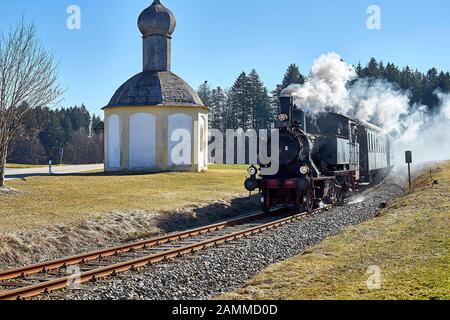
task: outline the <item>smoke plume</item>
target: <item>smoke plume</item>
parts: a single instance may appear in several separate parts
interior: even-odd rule
[[[416,110],[407,116],[402,123],[403,130],[397,139],[396,148],[397,148],[396,163],[400,164],[404,162],[403,151],[412,149],[415,162],[440,161],[450,159],[450,135],[448,134],[450,127],[450,95],[439,92],[435,92],[439,99],[440,103],[438,114],[431,116],[427,114],[425,106],[416,106]]]
[[[293,95],[297,106],[302,108],[312,113],[318,113],[326,111],[333,107],[337,111],[344,113],[348,112],[350,106],[348,102],[349,93],[347,89],[347,84],[357,77],[355,69],[351,66],[342,61],[339,55],[335,53],[329,53],[318,58],[314,63],[312,67],[310,76],[307,82],[302,85],[292,85],[285,89],[282,94],[289,94]]]
[[[328,111],[340,113],[365,121],[373,123],[377,125],[396,139],[396,156],[397,164],[404,162],[404,150],[413,150],[416,162],[450,159],[450,139],[448,133],[450,126],[450,95],[439,92],[435,93],[439,99],[440,103],[439,113],[433,116],[428,116],[426,106],[417,105],[411,106],[409,92],[397,89],[388,81],[377,79],[359,79],[354,67],[342,60],[337,53],[328,53],[318,58],[312,66],[310,76],[304,85],[291,85],[281,93],[293,95],[296,106],[312,114],[317,114]]]

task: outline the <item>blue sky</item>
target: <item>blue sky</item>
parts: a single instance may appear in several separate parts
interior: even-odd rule
[[[313,60],[323,53],[334,51],[340,54],[349,63],[367,62],[371,56],[403,66],[409,65],[422,71],[434,66],[439,69],[450,70],[450,0],[411,1],[403,0],[318,0],[314,1],[296,0],[165,0],[161,1],[176,14],[177,26],[173,41],[173,61],[172,70],[196,88],[207,79],[214,86],[230,87],[241,71],[256,69],[269,89],[280,82],[288,64],[294,62],[300,65],[303,73],[308,73]],[[68,106],[85,103],[91,111],[101,115],[100,109],[107,104],[116,89],[131,76],[141,71],[141,36],[137,28],[137,17],[144,8],[150,4],[152,0],[38,0],[2,0],[0,6],[0,28],[4,29],[24,17],[38,26],[40,35],[47,49],[53,52],[60,65],[60,84],[67,89],[61,106]],[[366,26],[368,5],[377,4],[381,9],[382,29],[369,31]],[[81,8],[81,30],[70,30],[66,29],[67,7],[74,4]]]

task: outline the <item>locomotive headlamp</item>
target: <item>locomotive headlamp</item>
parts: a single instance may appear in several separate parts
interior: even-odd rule
[[[283,122],[287,120],[288,120],[288,115],[284,113],[280,113],[278,117],[279,121]]]
[[[247,171],[250,176],[253,176],[257,174],[257,168],[254,166],[250,166],[252,167],[249,167]]]
[[[304,175],[306,175],[309,171],[310,170],[308,166],[306,165],[302,166],[300,168],[300,173]]]

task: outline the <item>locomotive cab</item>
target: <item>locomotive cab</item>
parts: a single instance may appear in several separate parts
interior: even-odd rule
[[[359,159],[358,128],[356,124],[346,116],[334,113],[326,113],[318,116],[316,128],[316,139],[314,144],[313,157],[314,161],[319,165],[321,171],[331,176],[334,172],[354,170],[359,171]]]

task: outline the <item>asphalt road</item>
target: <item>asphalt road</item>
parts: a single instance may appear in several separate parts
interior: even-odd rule
[[[7,181],[17,179],[25,179],[30,177],[45,176],[49,176],[49,167],[48,166],[44,167],[33,168],[17,169],[6,169],[5,177]],[[78,165],[56,166],[52,166],[52,173],[55,175],[61,175],[74,174],[86,172],[91,171],[103,170],[104,166],[103,164],[93,164],[91,165]]]

